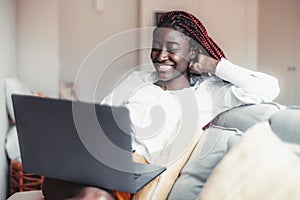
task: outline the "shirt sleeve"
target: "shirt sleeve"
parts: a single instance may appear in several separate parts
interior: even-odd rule
[[[273,101],[278,95],[280,91],[279,87],[278,80],[274,77],[265,73],[257,72],[244,68],[238,66],[230,62],[223,57],[216,67],[216,71],[215,75],[220,78],[230,83],[226,88],[225,100],[229,101],[233,99],[237,99],[243,103],[260,103],[265,101],[268,102]]]

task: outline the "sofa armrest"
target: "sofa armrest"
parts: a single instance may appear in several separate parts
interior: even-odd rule
[[[261,122],[266,121],[275,113],[283,109],[284,109],[284,107],[276,103],[270,102],[271,103],[252,104],[244,105],[232,108],[218,115],[218,118],[214,121],[214,125],[229,128],[235,128],[243,132],[244,132],[249,128],[257,123]]]

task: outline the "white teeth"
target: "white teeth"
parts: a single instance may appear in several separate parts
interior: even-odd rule
[[[172,67],[168,65],[160,65],[159,68],[166,70],[167,69],[171,69]]]

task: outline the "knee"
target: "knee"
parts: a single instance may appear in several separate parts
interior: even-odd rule
[[[94,187],[84,187],[81,191],[78,196],[72,199],[73,200],[114,200],[114,198],[111,194],[106,191],[105,190]]]
[[[46,200],[56,200],[60,199],[79,200],[112,200],[114,199],[112,195],[111,195],[106,191],[102,189],[94,187],[85,186],[80,184],[63,181],[55,179],[47,178],[44,179],[43,188],[43,194]]]

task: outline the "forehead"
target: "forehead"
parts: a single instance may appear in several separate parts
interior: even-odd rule
[[[154,40],[163,41],[171,41],[179,43],[184,43],[189,42],[189,37],[178,31],[170,27],[164,28],[166,27],[159,27],[155,29],[153,33],[153,38]]]

